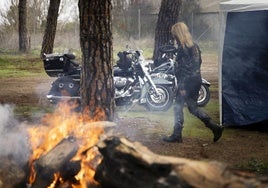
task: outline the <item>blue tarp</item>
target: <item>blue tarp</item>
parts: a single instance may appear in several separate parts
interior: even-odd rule
[[[226,23],[223,43],[221,69],[221,77],[222,111],[222,124],[227,125],[245,125],[259,122],[268,119],[268,10],[258,10],[254,11],[241,11],[227,12],[226,17]]]

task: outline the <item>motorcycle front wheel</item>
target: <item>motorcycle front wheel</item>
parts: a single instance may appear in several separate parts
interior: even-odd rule
[[[200,89],[199,92],[199,96],[197,101],[197,105],[200,107],[204,107],[209,101],[210,99],[210,95],[209,86],[205,84],[202,84]]]
[[[174,97],[174,93],[171,87],[167,85],[156,85],[157,92],[152,88],[154,87],[150,87],[146,95],[146,108],[150,111],[166,111],[172,106]]]

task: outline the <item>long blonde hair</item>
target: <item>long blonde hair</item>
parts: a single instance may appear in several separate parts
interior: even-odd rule
[[[177,22],[179,23],[174,24],[171,29],[171,33],[173,36],[182,46],[184,48],[185,46],[189,48],[193,46],[194,44],[192,38],[192,37],[186,24],[182,22]]]

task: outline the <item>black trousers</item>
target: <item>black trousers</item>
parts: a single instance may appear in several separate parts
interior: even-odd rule
[[[196,76],[189,78],[184,82],[184,86],[182,89],[179,84],[176,94],[176,96],[174,110],[174,118],[175,116],[174,123],[176,128],[178,129],[182,129],[184,121],[184,116],[183,111],[184,105],[186,102],[189,112],[198,118],[203,122],[206,124],[209,122],[210,118],[207,113],[203,112],[202,110],[198,108],[197,104],[197,100],[199,95],[199,91],[201,86],[202,81],[201,76]],[[181,90],[185,90],[185,95],[181,94]]]

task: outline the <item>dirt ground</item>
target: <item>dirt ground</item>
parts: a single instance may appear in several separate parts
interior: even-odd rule
[[[200,160],[217,160],[228,164],[233,167],[242,167],[246,165],[253,168],[257,171],[262,169],[264,165],[266,168],[261,174],[268,175],[267,167],[268,161],[268,133],[261,132],[257,130],[239,129],[234,129],[226,128],[221,140],[216,143],[212,143],[212,137],[204,139],[201,138],[183,137],[183,143],[166,143],[161,140],[164,135],[163,130],[163,125],[156,121],[148,119],[145,115],[145,117],[135,118],[120,118],[117,122],[114,132],[117,135],[126,137],[133,141],[137,141],[142,143],[154,152],[163,155],[169,155],[179,157],[185,157]],[[12,78],[0,79],[0,103],[5,104],[44,106],[49,106],[50,104],[46,101],[45,96],[49,89],[52,79],[47,76],[40,76],[42,77],[28,78]],[[203,64],[202,69],[203,77],[216,86],[218,83],[218,76],[217,60],[206,56],[203,60]],[[211,96],[213,98],[217,98],[218,94],[214,91]],[[233,132],[231,137],[225,133],[230,131]]]

